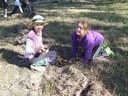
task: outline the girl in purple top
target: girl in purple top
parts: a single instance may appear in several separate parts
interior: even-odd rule
[[[77,24],[75,32],[72,32],[72,53],[73,61],[75,61],[77,56],[78,51],[78,47],[80,46],[84,48],[83,57],[83,63],[86,63],[84,64],[89,63],[87,62],[93,59],[97,56],[100,51],[101,47],[99,47],[103,44],[104,40],[104,37],[99,33],[95,31],[90,29],[90,26],[88,22],[86,21],[79,21]]]

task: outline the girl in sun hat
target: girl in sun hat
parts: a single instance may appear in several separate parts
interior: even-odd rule
[[[45,21],[45,19],[40,15],[35,15],[32,19],[32,30],[27,34],[26,41],[25,57],[33,64],[30,67],[35,70],[40,71],[42,71],[46,69],[45,66],[46,65],[51,64],[49,63],[54,63],[54,62],[56,58],[57,53],[54,51],[48,51],[47,46],[45,46],[42,42],[42,31],[44,27],[45,26],[49,24]]]

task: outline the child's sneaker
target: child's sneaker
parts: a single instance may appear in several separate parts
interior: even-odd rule
[[[30,66],[30,68],[35,70],[38,71],[45,71],[46,70],[45,66],[48,65],[49,65],[48,58],[44,58],[46,59],[40,60]]]
[[[4,15],[4,18],[7,18],[7,15]]]
[[[101,55],[103,57],[109,57],[109,56],[106,52],[102,52]]]
[[[39,66],[41,67],[37,66],[34,66],[33,64],[29,67],[33,70],[38,71],[42,72],[40,71],[45,71],[46,70],[45,66]]]
[[[116,55],[114,53],[108,46],[104,45],[102,46],[102,50],[104,50],[110,57],[114,57]]]

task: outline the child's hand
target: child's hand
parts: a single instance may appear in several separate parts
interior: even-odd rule
[[[49,50],[47,46],[43,45],[41,49],[43,51],[47,53]]]
[[[46,53],[49,52],[49,48],[48,50],[47,48]]]
[[[50,49],[44,49],[41,51],[43,51],[47,53],[49,50]]]
[[[45,45],[42,46],[46,49],[47,49],[49,48]]]

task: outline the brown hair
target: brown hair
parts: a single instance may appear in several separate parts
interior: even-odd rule
[[[83,26],[85,31],[86,30],[91,29],[90,24],[85,20],[81,20],[77,22],[77,26],[80,22]]]

